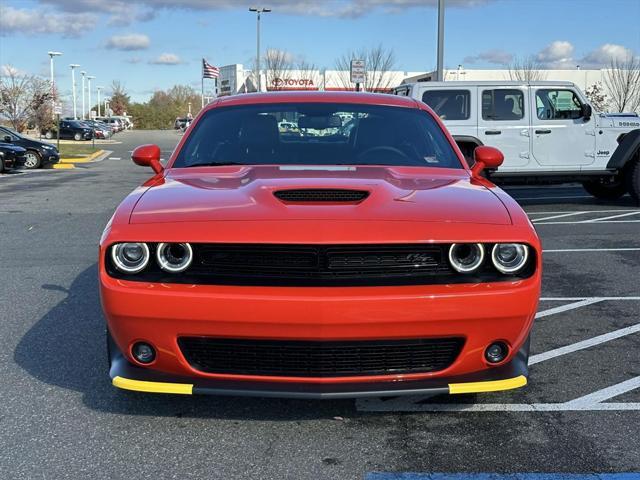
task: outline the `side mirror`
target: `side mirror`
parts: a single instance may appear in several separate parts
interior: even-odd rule
[[[474,157],[475,163],[471,170],[474,177],[479,177],[481,173],[485,168],[496,169],[503,163],[504,157],[501,151],[493,147],[485,146],[479,146],[474,151]]]
[[[161,150],[156,144],[148,144],[137,147],[132,153],[131,157],[134,163],[140,166],[144,166],[151,167],[156,174],[161,173],[164,169],[160,162]]]
[[[582,115],[585,121],[587,121],[591,118],[592,114],[592,107],[588,104],[583,104],[582,107]]]
[[[11,143],[12,139],[12,137],[7,135],[3,137],[3,141],[6,143]]]

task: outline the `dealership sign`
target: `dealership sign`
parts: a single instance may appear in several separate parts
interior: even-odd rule
[[[365,83],[365,74],[366,76],[365,61],[363,60],[351,60],[350,69],[350,78],[351,82],[357,84],[361,83]]]
[[[281,78],[275,78],[271,81],[272,87],[304,87],[309,88],[316,87],[312,79],[298,78],[300,79],[290,78],[285,79]]]

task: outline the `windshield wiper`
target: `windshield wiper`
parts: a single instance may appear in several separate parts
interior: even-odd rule
[[[221,166],[242,165],[249,165],[245,163],[235,162],[208,162],[206,163],[199,163],[187,165],[186,164],[185,168],[197,167],[208,166]]]

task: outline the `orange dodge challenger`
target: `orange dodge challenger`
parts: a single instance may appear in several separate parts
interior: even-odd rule
[[[155,175],[124,199],[107,225],[100,241],[99,266],[101,300],[107,323],[110,376],[115,387],[146,392],[324,398],[497,391],[526,385],[529,337],[541,290],[541,244],[525,213],[512,198],[480,175],[483,169],[497,169],[504,157],[491,147],[477,147],[471,168],[436,115],[425,104],[405,97],[359,93],[297,92],[241,95],[219,99],[202,109],[163,168],[158,146],[139,146],[132,154],[134,163],[152,168]],[[296,129],[279,129],[280,122],[295,124]]]

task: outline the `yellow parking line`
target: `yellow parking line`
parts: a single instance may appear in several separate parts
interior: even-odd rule
[[[51,168],[56,169],[71,169],[75,168],[73,164],[61,163],[56,163],[58,164],[53,164]]]
[[[76,158],[72,157],[66,158],[62,158],[59,160],[59,164],[66,164],[83,163],[87,163],[92,162],[96,158],[104,153],[104,150],[99,150],[86,157],[78,157]]]

